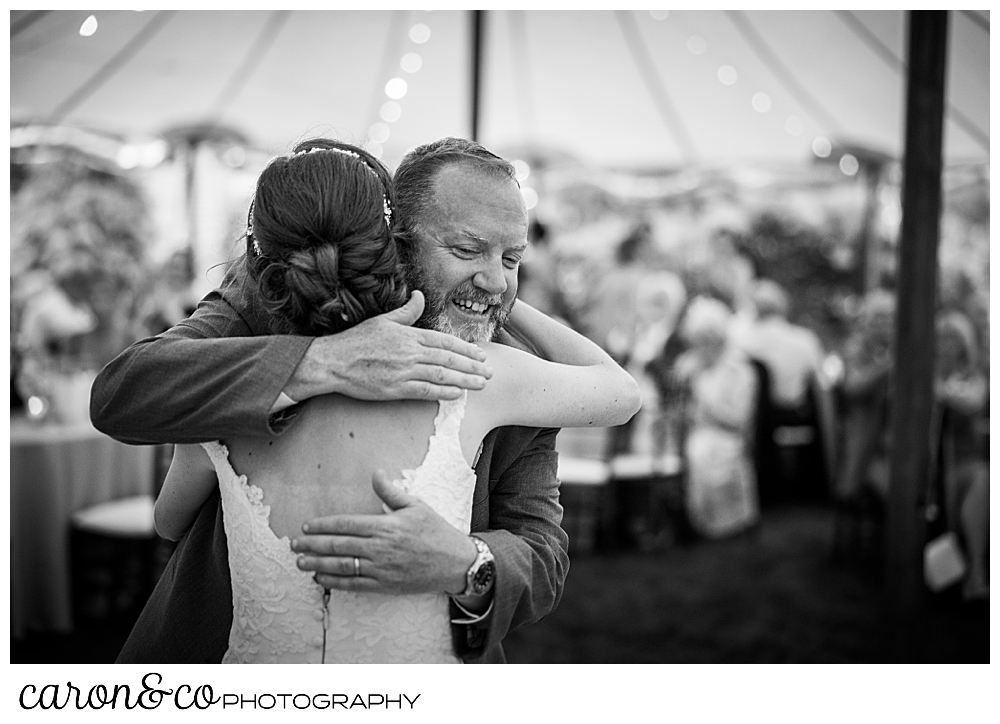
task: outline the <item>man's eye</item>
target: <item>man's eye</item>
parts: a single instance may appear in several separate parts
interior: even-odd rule
[[[517,268],[521,262],[521,257],[505,257],[504,260],[505,265],[509,268]]]
[[[474,256],[478,252],[474,249],[466,247],[455,247],[454,250],[457,254],[468,257]]]

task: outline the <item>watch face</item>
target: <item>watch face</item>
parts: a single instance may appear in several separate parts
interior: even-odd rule
[[[473,587],[476,593],[482,593],[488,590],[492,583],[495,573],[495,565],[493,561],[487,561],[474,573],[473,580]]]

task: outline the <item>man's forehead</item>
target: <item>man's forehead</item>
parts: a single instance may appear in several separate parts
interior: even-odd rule
[[[467,164],[449,164],[441,169],[435,177],[431,202],[426,209],[428,219],[452,226],[457,225],[474,233],[474,229],[469,228],[469,223],[492,218],[507,225],[523,226],[526,235],[527,227],[527,211],[515,180],[493,174]]]
[[[511,177],[505,175],[499,169],[478,167],[469,162],[452,162],[441,167],[434,176],[433,183],[433,188],[435,195],[457,194],[461,195],[474,194],[495,194],[498,189],[510,189],[519,190],[517,182]]]

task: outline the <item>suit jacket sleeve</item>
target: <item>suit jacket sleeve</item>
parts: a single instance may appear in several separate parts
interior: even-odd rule
[[[500,428],[491,451],[484,450],[483,457],[491,453],[491,470],[501,472],[496,480],[491,477],[488,501],[479,501],[478,506],[488,505],[488,525],[484,527],[474,511],[473,532],[487,543],[495,557],[497,570],[492,614],[480,624],[457,627],[456,645],[459,653],[468,663],[491,663],[504,661],[500,644],[509,631],[537,621],[555,609],[561,598],[569,564],[567,535],[560,526],[563,512],[559,499],[555,442],[558,429],[515,428]]]
[[[139,444],[204,442],[230,435],[264,436],[277,434],[293,411],[276,420],[269,417],[270,410],[314,338],[288,335],[267,335],[259,316],[244,307],[237,285],[230,284],[205,296],[192,316],[158,336],[144,339],[126,349],[100,372],[92,388],[91,417],[96,428],[125,443]]]
[[[179,542],[115,662],[130,664],[219,663],[227,649],[233,613],[230,570],[220,495],[217,489],[204,504],[191,528]]]

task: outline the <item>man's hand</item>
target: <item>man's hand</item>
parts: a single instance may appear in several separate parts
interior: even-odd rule
[[[425,299],[420,291],[414,291],[406,305],[363,322],[338,334],[315,338],[299,364],[284,391],[291,398],[301,401],[320,394],[335,392],[357,399],[374,400],[422,399],[456,399],[464,389],[481,390],[493,373],[485,363],[485,353],[477,346],[446,333],[412,327],[422,314]]]
[[[477,548],[470,538],[451,525],[420,499],[410,495],[388,480],[381,470],[373,475],[373,489],[391,511],[384,515],[347,514],[330,516],[310,521],[303,526],[304,534],[292,542],[292,549],[299,554],[298,565],[301,570],[313,571],[317,582],[327,588],[395,594],[439,593],[458,593],[464,590],[466,572],[477,556]],[[360,575],[355,575],[355,556],[359,561]]]

